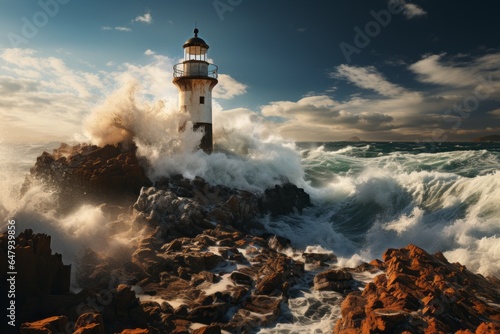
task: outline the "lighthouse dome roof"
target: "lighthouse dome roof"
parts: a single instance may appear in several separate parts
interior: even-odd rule
[[[195,36],[189,39],[185,42],[183,46],[184,48],[192,46],[199,46],[203,47],[207,49],[209,48],[208,44],[202,39],[198,37],[198,32],[200,31],[196,28],[195,27],[194,32]]]

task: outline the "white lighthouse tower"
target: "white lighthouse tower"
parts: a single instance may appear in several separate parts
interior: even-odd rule
[[[213,145],[212,134],[212,90],[218,82],[217,77],[217,73],[218,69],[216,65],[207,63],[207,52],[209,47],[204,40],[198,37],[199,30],[194,28],[194,36],[186,41],[183,46],[184,50],[184,62],[174,65],[173,83],[179,88],[179,106],[180,112],[185,112],[189,113],[194,129],[201,129],[204,134],[199,147],[208,153],[212,152]]]

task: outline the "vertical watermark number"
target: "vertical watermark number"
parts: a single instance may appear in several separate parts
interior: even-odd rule
[[[7,265],[7,306],[7,323],[11,326],[15,327],[16,313],[15,297],[16,287],[16,277],[17,273],[16,271],[15,242],[16,224],[15,220],[9,220],[7,226],[7,231],[8,235],[7,240],[7,254],[8,258]]]

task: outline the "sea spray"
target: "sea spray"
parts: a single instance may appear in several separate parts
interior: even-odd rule
[[[159,146],[163,148],[164,152],[158,152],[144,148],[144,153],[153,156],[161,153],[169,155],[193,151],[203,134],[190,130],[187,114],[177,112],[173,108],[167,109],[164,100],[147,101],[141,94],[143,88],[138,81],[130,77],[125,77],[123,81],[123,85],[108,96],[104,102],[93,110],[87,117],[84,123],[84,132],[90,142],[99,146],[109,145],[115,145],[122,142],[129,143],[133,142],[140,147],[148,147]],[[182,127],[185,131],[179,131]]]
[[[210,156],[197,149],[202,136],[201,132],[192,130],[192,126],[185,113],[179,113],[173,108],[168,109],[162,101],[148,102],[140,97],[141,87],[137,81],[130,78],[124,82],[124,86],[114,92],[99,106],[95,108],[85,121],[85,132],[91,142],[98,145],[113,144],[120,142],[133,142],[138,146],[137,154],[148,161],[148,170],[150,178],[154,180],[175,174],[181,174],[189,178],[201,176],[211,183],[262,192],[267,188],[286,181],[302,185],[304,173],[300,161],[300,154],[296,151],[293,143],[287,142],[275,134],[252,112],[242,109],[230,111],[216,111],[214,117],[214,140],[218,151]]]

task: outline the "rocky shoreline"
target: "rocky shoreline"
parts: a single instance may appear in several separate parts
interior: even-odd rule
[[[353,268],[340,268],[333,253],[294,249],[287,238],[266,233],[257,218],[267,214],[280,215],[300,211],[311,205],[308,194],[290,183],[278,185],[261,194],[209,184],[202,178],[189,179],[176,175],[153,182],[146,177],[148,165],[136,157],[134,147],[63,146],[51,154],[43,152],[25,183],[25,189],[38,182],[58,191],[60,209],[67,212],[82,202],[100,205],[112,229],[142,231],[119,260],[88,250],[81,258],[77,269],[64,265],[60,254],[52,254],[50,236],[26,230],[16,238],[16,257],[19,264],[17,289],[23,293],[17,298],[19,333],[251,333],[280,321],[294,322],[289,315],[288,301],[301,292],[304,285],[312,291],[332,292],[331,308],[341,303],[341,314],[332,333],[500,333],[500,280],[472,273],[458,263],[450,264],[441,253],[432,255],[414,245],[386,251],[381,259]],[[0,258],[6,267],[7,233],[0,235]],[[70,269],[75,270],[80,292],[70,292]],[[363,272],[375,278],[366,284],[359,278]],[[321,312],[312,308],[309,312]]]

